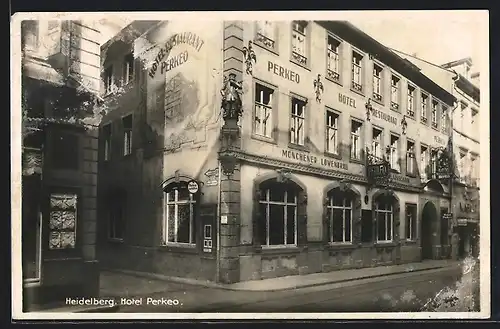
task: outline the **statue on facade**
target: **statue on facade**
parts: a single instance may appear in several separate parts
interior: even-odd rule
[[[224,77],[223,88],[221,91],[222,99],[222,104],[223,116],[224,120],[234,119],[238,120],[242,113],[242,103],[241,99],[242,89],[241,82],[236,81],[236,74],[230,72],[229,77]]]

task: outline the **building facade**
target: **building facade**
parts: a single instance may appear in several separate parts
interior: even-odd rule
[[[134,86],[102,123],[99,188],[114,202],[100,202],[101,224],[109,233],[100,240],[99,259],[112,266],[229,283],[289,275],[410,262],[448,257],[449,227],[442,224],[441,215],[450,213],[449,182],[437,176],[438,155],[446,149],[450,134],[450,114],[455,98],[411,64],[347,22],[290,21],[286,22],[206,22],[202,25],[173,22],[134,22],[102,48],[104,92],[116,84],[126,89],[127,58],[134,58]]]
[[[64,302],[66,297],[88,295],[97,296],[99,289],[99,274],[95,253],[96,203],[97,191],[97,127],[80,121],[90,116],[99,85],[99,44],[91,40],[98,40],[99,31],[81,21],[39,21],[22,21],[22,82],[23,110],[22,236],[23,303],[25,311],[36,305],[55,302]]]
[[[479,257],[479,225],[480,205],[479,201],[480,173],[480,101],[479,72],[472,73],[473,62],[469,57],[441,65],[444,69],[453,70],[456,74],[454,81],[453,93],[459,102],[453,113],[453,132],[454,152],[456,160],[456,173],[453,184],[453,203],[452,207],[454,216],[455,230],[459,237],[458,252],[460,257],[472,256]]]

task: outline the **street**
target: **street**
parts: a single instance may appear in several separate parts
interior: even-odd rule
[[[431,299],[446,287],[454,289],[456,284],[461,278],[461,267],[448,267],[439,269],[374,278],[277,292],[264,292],[234,291],[210,288],[196,287],[178,284],[178,290],[167,293],[159,292],[140,297],[142,305],[121,305],[118,312],[160,312],[164,313],[175,312],[323,312],[371,312],[418,311]],[[171,302],[159,305],[162,298]],[[152,305],[155,300],[157,305]]]

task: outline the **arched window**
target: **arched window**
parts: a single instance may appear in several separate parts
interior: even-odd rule
[[[195,207],[196,201],[192,194],[188,191],[186,187],[181,185],[180,185],[165,189],[164,204],[164,214],[165,222],[163,236],[163,241],[167,244],[171,243],[178,244],[196,244],[196,227],[194,222],[195,214]]]
[[[292,183],[276,183],[274,180],[260,185],[259,198],[259,214],[258,218],[259,236],[259,240],[262,246],[272,246],[297,245],[298,231],[298,201],[299,188]]]
[[[380,196],[375,203],[376,233],[377,242],[388,242],[393,240],[393,231],[394,215],[394,211],[393,200],[389,197],[384,197]]]
[[[334,189],[328,193],[328,199],[326,207],[327,213],[327,222],[328,242],[333,243],[352,243],[352,222],[353,202],[354,196],[349,191],[345,192],[338,189]]]

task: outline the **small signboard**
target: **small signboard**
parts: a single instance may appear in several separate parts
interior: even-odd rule
[[[212,225],[206,224],[208,225],[204,225],[204,236],[203,251],[206,252],[212,252]]]
[[[389,173],[389,164],[386,162],[378,164],[371,164],[367,165],[367,173],[368,179],[372,180],[376,180],[380,178],[384,178],[388,177]]]
[[[191,181],[189,181],[187,185],[187,190],[188,188],[189,193],[194,194],[196,194],[199,190],[199,183],[193,180]]]

